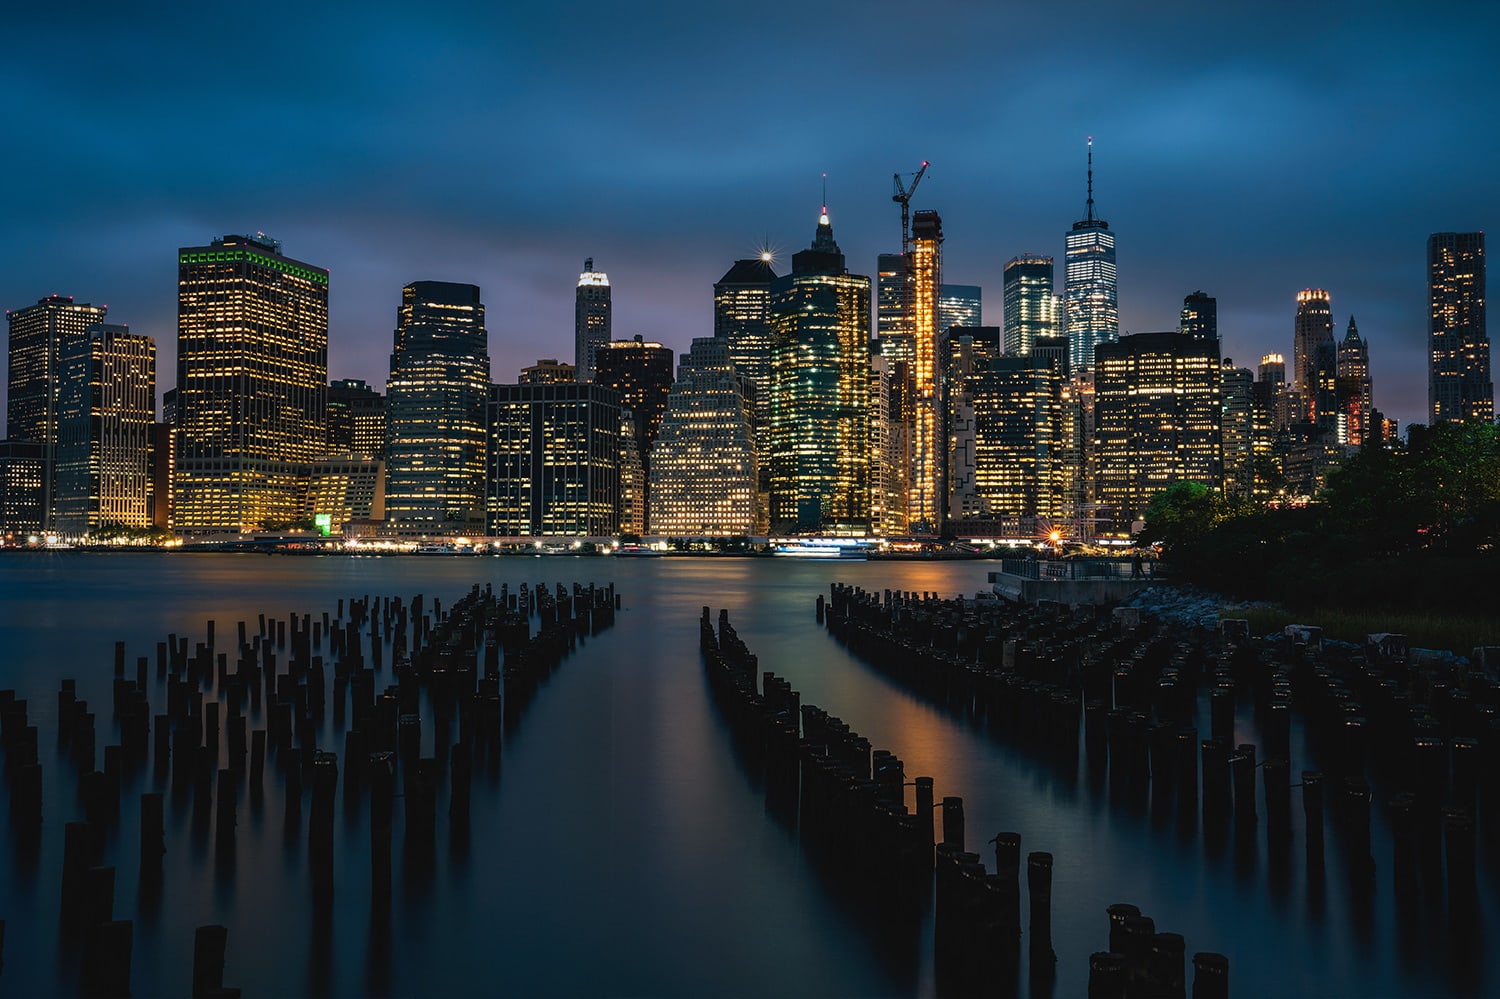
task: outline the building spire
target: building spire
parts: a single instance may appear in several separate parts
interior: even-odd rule
[[[1092,192],[1092,136],[1088,136],[1087,145],[1087,202],[1086,221],[1095,221],[1094,203]]]

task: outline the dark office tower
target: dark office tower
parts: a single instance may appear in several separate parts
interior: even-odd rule
[[[303,521],[309,463],[327,452],[327,395],[328,271],[283,256],[280,243],[261,234],[254,236],[228,235],[205,246],[179,249],[178,356],[178,450],[173,502],[174,529],[184,533],[243,532],[281,528]]]
[[[647,531],[655,532],[651,510],[651,479],[650,452],[658,436],[673,382],[674,353],[660,342],[647,342],[638,334],[631,340],[612,341],[599,347],[596,353],[596,368],[593,380],[620,393],[620,405],[632,411],[635,422],[635,437],[645,480],[645,518]]]
[[[549,358],[550,359],[539,359],[535,364],[523,369],[520,373],[518,380],[519,384],[559,384],[577,382],[575,365]]]
[[[690,352],[682,356],[661,431],[651,453],[651,529],[654,534],[683,538],[756,535],[762,533],[755,520],[757,477],[745,380],[736,374],[724,337],[694,338]]]
[[[978,286],[942,284],[939,297],[937,331],[939,336],[956,326],[976,328],[982,325],[982,289]]]
[[[901,254],[878,254],[876,314],[877,331],[881,344],[881,356],[886,358],[894,373],[898,365],[905,366],[910,364],[913,350],[910,321],[905,311],[906,264]]]
[[[106,525],[143,529],[152,527],[152,495],[151,456],[156,403],[155,380],[156,347],[153,338],[130,334],[127,326],[98,323],[83,334],[66,336],[60,345],[54,516],[54,529],[60,534],[78,539]]]
[[[577,381],[583,382],[592,380],[595,372],[594,357],[599,347],[610,342],[612,335],[612,316],[611,293],[608,275],[601,271],[593,271],[593,258],[587,258],[577,284],[575,303],[575,364]]]
[[[1373,385],[1370,373],[1368,343],[1360,336],[1353,316],[1351,315],[1345,337],[1339,342],[1337,350],[1337,398],[1340,442],[1357,448],[1373,437],[1378,440],[1382,433],[1375,425],[1375,411],[1373,405]]]
[[[8,546],[28,543],[33,537],[40,538],[43,527],[43,445],[33,441],[14,441],[0,439],[0,543]]]
[[[1114,234],[1106,222],[1096,216],[1092,191],[1092,137],[1088,142],[1088,193],[1085,218],[1075,223],[1066,237],[1065,260],[1065,285],[1066,331],[1069,343],[1069,370],[1074,371],[1092,368],[1096,345],[1114,341],[1118,336],[1117,276]]]
[[[911,446],[911,467],[908,502],[910,531],[920,534],[941,534],[947,506],[942,490],[942,471],[945,453],[945,437],[941,411],[940,374],[938,367],[938,311],[941,277],[943,232],[938,212],[921,210],[913,215],[909,262],[913,357],[908,375],[909,405],[907,416]]]
[[[1068,475],[1063,463],[1067,425],[1065,419],[1060,368],[1048,359],[1035,356],[1006,356],[986,359],[974,371],[972,392],[974,417],[976,498],[970,516],[999,520],[1062,517],[1067,511],[1063,484]]]
[[[1223,468],[1226,494],[1246,498],[1251,495],[1253,484],[1254,421],[1254,375],[1248,367],[1236,367],[1231,359],[1224,358],[1221,365],[1221,385]],[[1206,340],[1211,338],[1199,336],[1193,339]]]
[[[870,515],[868,393],[870,322],[870,278],[849,274],[824,207],[811,248],[794,254],[791,273],[773,281],[771,309],[775,338],[772,355],[770,529],[775,534],[833,532],[860,534],[868,531]]]
[[[422,280],[403,287],[390,365],[386,404],[386,518],[398,534],[412,536],[478,533],[482,523],[485,494],[486,402],[490,385],[485,309],[476,285]]]
[[[1135,334],[1098,347],[1094,371],[1096,500],[1107,510],[1116,534],[1127,535],[1154,495],[1176,481],[1199,482],[1215,490],[1222,488],[1222,381],[1218,342],[1187,337],[1174,332]]]
[[[765,252],[759,259],[737,260],[714,287],[714,336],[726,342],[730,358],[738,375],[752,383],[755,401],[751,418],[758,466],[763,476],[767,470],[769,410],[773,332],[770,315],[770,287],[776,276],[771,264],[771,255]]]
[[[486,494],[486,533],[499,536],[551,536],[611,538],[619,534],[621,432],[622,420],[619,392],[594,383],[492,385],[489,396],[488,488]]]
[[[1293,390],[1299,394],[1303,408],[1302,418],[1309,422],[1317,422],[1319,395],[1321,384],[1320,372],[1331,374],[1328,370],[1330,360],[1336,369],[1336,350],[1334,342],[1330,294],[1322,289],[1305,289],[1297,294],[1297,309],[1294,330]]]
[[[1218,340],[1216,299],[1199,290],[1185,297],[1183,307],[1181,311],[1179,331],[1184,335],[1200,339]]]
[[[910,465],[906,455],[904,429],[894,410],[896,390],[889,361],[880,353],[885,341],[878,339],[871,341],[868,398],[871,534],[886,536],[901,536],[907,534],[906,505],[906,475]]]
[[[64,339],[81,334],[89,327],[104,320],[107,308],[75,303],[71,296],[50,296],[29,307],[7,312],[9,323],[8,363],[7,438],[13,441],[31,441],[40,445],[45,472],[42,490],[42,527],[50,526],[52,517],[57,435],[57,396],[59,385],[59,350]]]
[[[1010,260],[1004,267],[1003,306],[1004,353],[1009,356],[1031,356],[1035,353],[1059,357],[1065,370],[1067,358],[1067,343],[1064,331],[1060,330],[1056,310],[1057,299],[1054,292],[1054,262],[1052,257],[1033,254],[1024,254]],[[1045,344],[1051,349],[1043,351],[1037,348]]]
[[[330,455],[351,455],[357,458],[384,460],[385,408],[385,397],[361,379],[341,379],[330,383],[328,396],[329,430],[328,451]]]
[[[1491,377],[1489,341],[1486,328],[1484,232],[1463,233],[1448,232],[1431,234],[1428,243],[1429,335],[1429,420],[1433,425],[1443,421],[1476,419],[1488,422],[1494,420],[1494,389]]]

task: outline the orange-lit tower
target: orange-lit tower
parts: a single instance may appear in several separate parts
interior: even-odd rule
[[[945,451],[942,445],[936,358],[939,292],[941,287],[941,247],[943,239],[940,215],[935,211],[925,210],[914,213],[907,264],[910,283],[909,316],[915,349],[909,375],[911,466],[908,506],[911,533],[940,533],[946,501],[941,494],[941,469]]]

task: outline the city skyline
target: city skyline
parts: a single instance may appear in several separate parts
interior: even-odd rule
[[[1028,251],[1063,259],[1062,232],[1085,211],[1085,136],[1095,136],[1095,203],[1118,237],[1120,332],[1172,329],[1183,295],[1198,288],[1217,298],[1224,354],[1248,364],[1267,352],[1290,355],[1297,290],[1329,289],[1338,329],[1358,314],[1383,410],[1406,425],[1426,415],[1426,239],[1431,232],[1485,230],[1493,213],[1484,168],[1495,139],[1473,128],[1498,77],[1482,49],[1494,12],[1402,13],[1349,5],[1298,14],[1293,32],[1278,17],[1245,22],[1234,13],[1090,14],[1116,48],[1070,80],[1069,41],[1039,12],[962,7],[930,31],[949,54],[942,67],[879,107],[907,124],[877,131],[866,113],[832,116],[816,101],[798,101],[795,66],[820,61],[852,92],[873,92],[906,43],[890,26],[901,7],[874,3],[847,19],[847,30],[780,30],[774,17],[678,19],[672,5],[631,14],[600,6],[585,44],[552,11],[432,13],[416,28],[378,7],[353,20],[337,9],[314,11],[309,32],[283,35],[219,10],[182,29],[165,9],[132,18],[108,12],[66,27],[81,51],[140,53],[123,77],[110,59],[58,61],[21,46],[0,74],[18,100],[3,113],[13,135],[45,135],[2,168],[16,197],[0,280],[0,304],[16,310],[54,293],[110,306],[110,316],[157,340],[164,372],[176,367],[172,251],[227,232],[265,230],[330,269],[330,375],[383,383],[390,311],[404,285],[424,279],[475,283],[486,291],[496,381],[510,381],[540,357],[567,357],[578,262],[588,256],[612,278],[616,339],[642,334],[681,353],[712,329],[712,285],[732,263],[772,243],[781,273],[815,217],[826,171],[829,209],[854,273],[875,274],[877,254],[899,250],[899,209],[890,200],[891,175],[932,163],[912,208],[938,210],[945,221],[944,282],[982,286],[990,311],[998,309],[1005,261]],[[278,86],[214,100],[177,82],[236,60],[273,69]],[[749,88],[758,96],[733,136],[707,142],[704,126]],[[16,15],[18,33],[61,30],[55,15],[29,10]],[[403,124],[417,114],[433,124],[418,143]],[[255,147],[257,156],[223,157],[223,148]],[[343,44],[331,55],[322,41],[335,32]],[[385,63],[412,55],[394,77]],[[1185,46],[1188,32],[1215,44]]]

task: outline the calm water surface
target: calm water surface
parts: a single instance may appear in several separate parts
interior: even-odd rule
[[[273,766],[258,804],[241,789],[234,863],[218,862],[210,835],[192,830],[189,802],[168,797],[168,852],[159,899],[137,879],[139,793],[155,789],[149,768],[128,786],[104,862],[116,866],[115,918],[135,920],[132,980],[135,995],[188,995],[193,928],[212,922],[230,927],[225,982],[252,995],[907,995],[932,993],[931,922],[909,946],[877,945],[806,865],[793,834],[771,819],[735,759],[707,695],[696,645],[700,607],[724,608],[762,664],[906,764],[907,776],[933,775],[938,793],[963,795],[971,845],[1005,829],[1021,832],[1024,849],[1054,853],[1056,982],[1044,995],[1083,995],[1090,951],[1107,949],[1106,904],[1128,900],[1195,949],[1226,953],[1235,995],[1414,996],[1500,992],[1500,975],[1483,963],[1457,976],[1444,969],[1441,901],[1420,912],[1418,934],[1398,935],[1389,877],[1390,837],[1377,796],[1373,849],[1381,875],[1373,905],[1350,903],[1336,833],[1329,831],[1327,877],[1310,892],[1302,862],[1300,818],[1287,874],[1268,879],[1263,834],[1248,848],[1209,850],[1196,832],[1109,809],[1102,793],[1032,764],[897,688],[846,654],[814,620],[813,599],[833,581],[952,595],[986,589],[987,563],[813,563],[789,560],[368,558],[56,553],[0,557],[0,685],[27,697],[44,767],[44,825],[39,855],[19,858],[9,819],[0,823],[0,918],[8,920],[0,995],[48,995],[76,988],[57,926],[63,823],[83,816],[67,763],[56,754],[56,691],[71,676],[98,716],[98,749],[118,739],[108,715],[114,641],[126,640],[129,668],[168,634],[202,637],[214,619],[220,651],[233,647],[235,621],[333,610],[340,597],[426,594],[449,605],[476,583],[615,583],[624,600],[616,626],[585,643],[546,684],[505,746],[499,777],[476,780],[468,841],[449,839],[445,799],[440,798],[436,857],[430,865],[403,862],[400,808],[393,843],[394,900],[388,922],[370,916],[368,799],[351,811],[338,796],[333,927],[321,932],[311,918],[306,808],[289,830]],[[1482,919],[1495,938],[1496,866],[1480,853]],[[164,692],[152,682],[153,711],[163,711]],[[1293,774],[1306,764],[1294,733]]]

